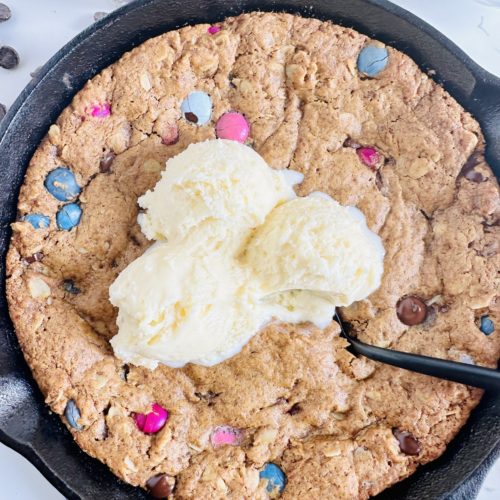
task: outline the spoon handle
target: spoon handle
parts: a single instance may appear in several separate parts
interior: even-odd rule
[[[346,334],[347,338],[356,352],[370,359],[401,368],[451,381],[500,393],[500,371],[488,368],[421,355],[414,354],[377,347],[365,343],[351,336]]]

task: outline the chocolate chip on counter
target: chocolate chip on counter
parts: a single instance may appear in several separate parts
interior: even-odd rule
[[[161,473],[156,475],[152,477],[146,482],[146,486],[149,492],[154,498],[161,499],[166,499],[172,493],[172,489],[168,481],[166,474]]]
[[[110,172],[112,164],[116,156],[113,152],[108,152],[103,155],[103,156],[100,162],[100,166],[99,166],[101,174],[102,173],[106,173]]]
[[[397,429],[393,429],[393,434],[399,443],[400,450],[404,453],[408,455],[418,455],[421,450],[421,446],[418,440],[410,433],[406,431],[401,431]]]
[[[11,16],[11,12],[10,8],[6,5],[2,3],[0,3],[0,22],[3,22],[8,20]]]
[[[292,416],[293,416],[300,412],[302,409],[299,403],[295,403],[288,411],[287,413]]]
[[[410,296],[403,298],[397,303],[396,310],[398,318],[401,322],[409,326],[413,326],[422,323],[426,319],[427,313],[427,306],[420,298],[413,296]]]
[[[63,283],[63,287],[66,292],[76,295],[82,292],[81,291],[75,284],[74,281],[70,279],[66,279]]]
[[[37,252],[32,255],[24,258],[24,260],[27,264],[31,264],[35,262],[40,262],[43,260],[44,254],[41,252]]]
[[[18,66],[19,62],[19,56],[16,50],[9,46],[2,46],[0,49],[0,67],[7,69],[13,69]]]
[[[97,11],[99,12],[95,12],[93,16],[94,20],[94,21],[98,21],[103,18],[107,16],[108,14],[107,12]]]
[[[0,103],[0,120],[3,119],[6,114],[7,110],[6,106],[4,104]]]

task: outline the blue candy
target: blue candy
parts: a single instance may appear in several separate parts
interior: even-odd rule
[[[78,196],[81,190],[80,186],[77,184],[75,176],[70,170],[64,167],[58,167],[49,173],[46,178],[44,184],[48,192],[58,200],[61,201],[68,201],[72,200]]]
[[[79,431],[83,428],[78,424],[78,420],[82,417],[81,416],[80,412],[74,400],[69,400],[66,406],[64,413],[66,419],[70,426]]]
[[[199,126],[206,124],[210,120],[212,109],[212,102],[210,96],[204,92],[198,91],[193,91],[184,100],[181,105],[181,110],[185,119]]]
[[[481,317],[480,322],[480,330],[486,335],[491,335],[494,331],[495,330],[493,321],[490,319],[488,315],[485,315]]]
[[[78,204],[74,203],[70,203],[61,207],[56,215],[56,221],[59,229],[68,231],[79,224],[81,217],[82,213],[82,209]]]
[[[273,463],[267,463],[264,467],[259,474],[260,479],[267,481],[266,491],[275,498],[280,495],[283,491],[285,487],[287,481],[286,477],[284,473],[278,466]]]
[[[43,229],[48,228],[50,224],[50,220],[49,217],[42,214],[37,213],[33,213],[31,214],[27,214],[24,218],[24,220],[28,222],[36,229]]]
[[[386,49],[382,47],[377,47],[373,45],[369,45],[361,50],[357,60],[357,67],[360,72],[370,77],[374,77],[386,67],[388,60],[388,53]]]

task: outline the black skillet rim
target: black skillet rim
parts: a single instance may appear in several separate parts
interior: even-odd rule
[[[195,5],[175,26],[196,22],[213,22],[244,11],[269,10],[296,12],[306,16],[330,19],[375,37],[406,52],[425,70],[437,70],[433,78],[440,83],[467,109],[480,121],[490,146],[499,136],[500,106],[500,80],[481,68],[447,38],[423,21],[401,8],[384,0],[354,0],[349,8],[354,9],[358,6],[378,9],[382,15],[392,14],[417,29],[423,36],[422,43],[430,43],[437,50],[441,47],[447,67],[428,67],[425,59],[408,44],[408,40],[397,40],[397,35],[391,36],[386,27],[380,33],[380,26],[368,29],[362,21],[351,20],[349,14],[343,16],[341,2],[331,2],[337,14],[325,13],[325,2],[311,0],[305,6],[294,0],[286,2],[241,0],[236,2],[212,1],[208,0]],[[500,405],[498,397],[485,396],[469,421],[452,443],[443,457],[422,468],[410,478],[386,491],[379,498],[392,498],[396,495],[401,498],[443,498],[453,494],[493,451],[500,438]],[[5,139],[19,116],[43,83],[53,77],[59,64],[63,64],[67,55],[78,50],[87,39],[128,16],[160,2],[157,0],[143,0],[124,6],[82,32],[59,51],[46,63],[38,75],[23,91],[0,124],[0,162],[4,162],[2,154],[10,148]],[[80,498],[80,494],[57,473],[57,464],[51,463],[50,448],[36,441],[17,439],[9,435],[0,419],[0,441],[17,451],[33,463],[48,480],[68,498]],[[10,196],[2,192],[0,196],[1,225],[0,229],[2,288],[0,329],[6,332],[6,347],[21,356],[17,342],[13,337],[4,297],[5,254],[10,234],[7,223],[12,220],[15,209]],[[15,370],[14,380],[27,386],[40,417],[47,421],[47,425],[55,426],[59,439],[70,455],[78,454],[82,461],[88,460],[83,452],[79,451],[55,416],[49,413],[27,367],[24,363]],[[63,92],[59,105],[48,111],[51,117],[44,121],[51,122],[67,104],[84,80],[92,76],[111,62],[90,68],[87,75],[78,75],[80,81],[76,88]],[[109,498],[143,497],[140,492],[125,485],[113,477],[118,495]],[[500,148],[487,148],[487,156],[498,177],[500,161]],[[91,462],[86,464],[98,476],[109,474],[105,467],[90,458]],[[186,10],[185,2],[174,1],[169,3],[173,12],[177,8]],[[143,40],[161,32],[154,29],[139,37]],[[96,481],[96,487],[109,486],[109,482],[100,477]],[[23,164],[21,177],[15,182],[18,188],[27,164]],[[39,139],[33,141],[29,149],[34,150]],[[450,484],[444,484],[451,474],[454,478]],[[137,44],[127,43],[128,48],[120,51],[129,50]],[[3,414],[1,405],[5,403],[0,397],[0,418]],[[1,370],[0,375],[12,375],[7,371]],[[436,481],[443,483],[443,489],[436,485]],[[165,22],[171,30],[174,24]]]

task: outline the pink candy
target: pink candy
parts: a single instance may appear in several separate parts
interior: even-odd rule
[[[241,444],[243,439],[243,435],[241,431],[232,427],[228,426],[217,426],[212,432],[210,438],[211,443],[213,447],[218,447],[226,445],[231,445],[235,446]]]
[[[359,147],[356,151],[361,161],[367,166],[371,169],[375,171],[379,165],[381,161],[381,156],[375,148],[371,147]]]
[[[222,115],[217,122],[216,127],[216,134],[218,138],[233,140],[242,143],[244,143],[249,136],[250,128],[249,124],[245,117],[240,113],[236,112],[227,112]]]
[[[209,34],[215,34],[221,31],[221,27],[213,25],[214,26],[210,26],[207,31],[208,31]]]
[[[109,104],[108,103],[104,103],[99,105],[94,105],[90,108],[90,112],[91,116],[99,118],[104,118],[108,117],[111,113],[111,109]]]
[[[147,434],[153,434],[161,430],[164,426],[168,419],[169,415],[168,411],[156,403],[152,404],[152,411],[146,414],[138,413],[133,415],[136,424],[139,430]]]
[[[177,127],[174,123],[174,125],[170,125],[166,127],[163,134],[162,135],[162,143],[165,145],[172,145],[177,143],[179,139],[179,132]]]

